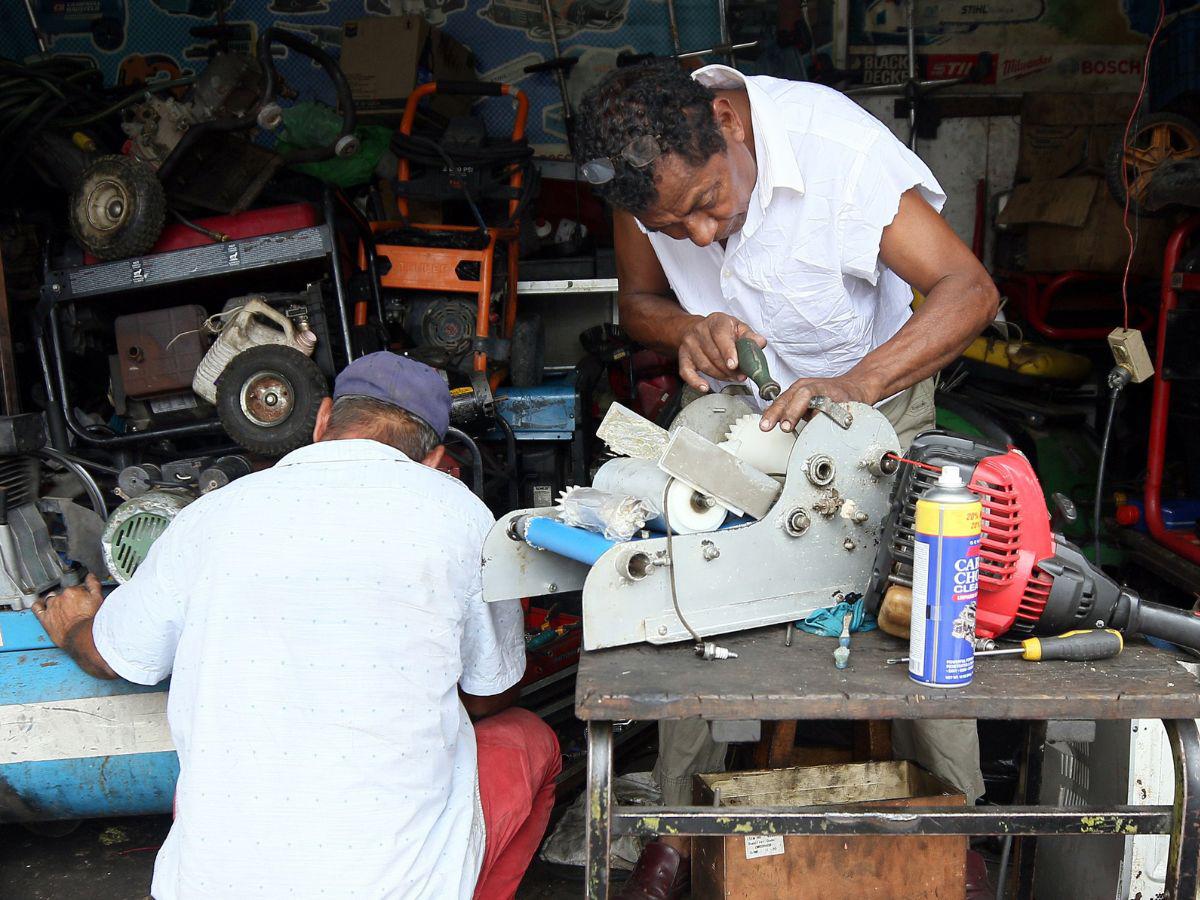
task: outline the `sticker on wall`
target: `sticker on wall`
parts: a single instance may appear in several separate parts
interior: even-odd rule
[[[983,26],[1019,24],[1038,21],[1045,11],[1045,0],[996,0],[980,4],[963,3],[958,0],[924,0],[914,7],[914,23],[917,30],[924,35],[971,32]],[[875,36],[878,41],[892,38],[899,42],[907,41],[906,5],[889,0],[873,0],[864,11],[864,33]]]
[[[219,12],[229,12],[235,0],[151,0],[154,6],[166,13],[173,16],[183,16],[204,19],[211,19]]]
[[[269,12],[281,15],[321,15],[329,12],[329,0],[272,0],[268,7]]]
[[[487,81],[516,84],[532,76],[524,71],[528,67],[545,61],[545,57],[535,53],[528,53],[480,74],[483,81]]]
[[[276,22],[274,27],[293,33],[315,44],[321,49],[327,52],[332,51],[335,58],[340,52],[343,28],[337,26],[289,22]],[[310,64],[319,68],[320,64],[314,60],[310,60]]]
[[[466,0],[364,0],[364,12],[375,15],[422,15],[432,27],[439,27],[444,24],[448,16],[466,8]]]
[[[559,0],[552,3],[556,36],[560,41],[569,39],[581,31],[607,32],[617,30],[624,24],[629,0]],[[478,16],[499,26],[524,31],[532,41],[549,41],[549,31],[542,3],[538,0],[489,0],[487,6],[480,10]]]
[[[57,38],[81,35],[88,35],[96,48],[104,52],[114,52],[120,50],[124,44],[126,35],[126,0],[34,0],[33,8],[42,32],[48,36],[53,44]]]
[[[260,29],[256,22],[248,20],[238,20],[224,23],[230,34],[226,42],[227,52],[255,57],[257,51],[256,46]],[[182,55],[184,59],[205,62],[221,50],[219,42],[213,41],[208,43],[190,45],[184,48]],[[288,58],[288,48],[277,42],[271,45],[271,55],[274,60],[282,60]]]
[[[117,86],[126,87],[144,84],[153,79],[160,77],[166,80],[178,80],[187,72],[191,73],[191,69],[183,70],[174,58],[163,54],[147,54],[133,53],[125,57],[119,64],[117,74]],[[186,91],[186,87],[182,86],[173,91],[179,98]]]

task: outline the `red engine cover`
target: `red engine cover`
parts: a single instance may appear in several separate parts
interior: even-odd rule
[[[987,457],[975,467],[969,487],[979,495],[982,505],[982,530],[976,632],[979,637],[995,638],[1011,630],[1028,631],[1040,618],[1049,594],[1050,580],[1038,567],[1038,562],[1054,554],[1054,542],[1050,527],[1050,518],[1040,484],[1027,458],[1015,450],[1002,455]]]

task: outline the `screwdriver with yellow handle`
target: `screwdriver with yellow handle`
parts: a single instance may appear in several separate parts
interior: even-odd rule
[[[1034,661],[1068,660],[1073,661],[1094,661],[1117,657],[1122,651],[1124,646],[1122,634],[1113,629],[1091,629],[1070,631],[1054,637],[1024,639],[1018,647],[975,652],[975,657],[1002,655],[1020,655],[1022,659]],[[909,661],[907,657],[887,659],[887,664],[895,664]]]

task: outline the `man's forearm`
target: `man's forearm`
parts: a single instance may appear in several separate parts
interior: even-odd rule
[[[94,619],[88,618],[73,625],[67,633],[62,647],[83,670],[94,677],[109,680],[119,678],[118,674],[111,668],[99,653],[95,645],[92,628]]]
[[[884,399],[936,373],[958,357],[995,317],[999,299],[998,292],[990,279],[948,274],[930,290],[923,303],[897,334],[863,358],[846,376],[865,385],[874,402]]]
[[[677,354],[686,330],[702,317],[687,313],[673,298],[661,295],[645,293],[621,293],[618,297],[621,326],[626,333],[643,346],[668,355]]]

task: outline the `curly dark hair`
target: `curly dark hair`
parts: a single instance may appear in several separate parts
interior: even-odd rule
[[[692,165],[702,166],[715,154],[723,151],[726,145],[712,112],[713,91],[693,79],[673,60],[662,62],[651,62],[612,71],[585,93],[577,113],[576,154],[580,164],[599,158],[613,158],[616,175],[610,182],[594,186],[596,193],[615,206],[637,214],[651,208],[659,198],[654,179],[655,163],[640,169],[626,164],[619,154],[631,140],[646,135],[656,136],[663,155],[676,154]]]

